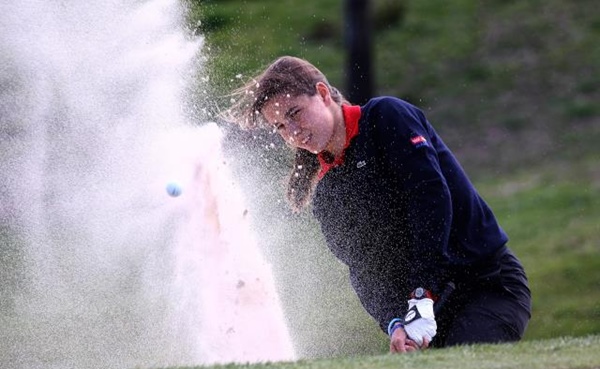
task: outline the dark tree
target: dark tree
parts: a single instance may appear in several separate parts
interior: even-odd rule
[[[347,50],[346,71],[346,94],[348,99],[355,104],[360,104],[364,103],[372,96],[373,90],[371,63],[371,26],[369,6],[369,0],[346,0],[345,5],[345,41]]]

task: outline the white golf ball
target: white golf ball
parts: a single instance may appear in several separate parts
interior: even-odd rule
[[[175,182],[171,182],[167,184],[166,189],[167,193],[172,197],[177,197],[181,195],[182,193],[182,186]]]

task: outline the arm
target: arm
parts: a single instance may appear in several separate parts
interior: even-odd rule
[[[380,101],[371,114],[376,114],[375,138],[389,167],[390,171],[400,185],[400,190],[407,200],[407,213],[409,237],[407,241],[408,249],[406,254],[409,267],[407,278],[408,287],[411,291],[418,287],[423,287],[430,290],[437,290],[444,281],[442,269],[447,259],[447,251],[452,221],[452,208],[450,192],[442,172],[434,146],[435,134],[429,127],[425,118],[419,110],[406,104],[401,104],[395,101]]]
[[[395,272],[393,265],[381,265],[364,268],[349,268],[350,282],[364,308],[378,323],[383,332],[388,332],[388,325],[390,321],[400,313],[404,314],[406,310],[406,297],[409,292],[401,278],[400,274]]]
[[[354,249],[351,245],[371,244],[373,240],[369,237],[368,227],[356,227],[352,212],[339,216],[331,216],[340,214],[339,204],[332,200],[332,192],[326,197],[321,198],[317,189],[313,211],[320,224],[328,245],[335,255],[348,265],[352,285],[366,310],[377,321],[384,332],[388,332],[388,326],[393,317],[403,317],[407,309],[406,302],[411,291],[420,286],[430,287],[427,278],[419,279],[428,274],[422,270],[430,266],[434,272],[439,265],[436,247],[442,247],[439,242],[420,242],[426,238],[434,238],[433,224],[444,227],[450,224],[449,216],[443,222],[447,208],[425,205],[427,209],[421,207],[420,203],[427,201],[439,201],[437,186],[447,189],[444,179],[435,160],[422,167],[410,162],[413,156],[411,138],[412,129],[404,122],[412,118],[412,125],[429,138],[429,134],[416,118],[404,117],[412,112],[395,111],[395,105],[375,104],[366,115],[366,123],[373,126],[367,127],[369,146],[375,150],[372,154],[377,161],[377,166],[384,176],[381,180],[389,184],[384,195],[397,196],[395,201],[402,209],[394,208],[399,220],[406,217],[405,210],[410,213],[409,229],[397,229],[398,225],[406,223],[385,223],[385,218],[379,218],[376,224],[378,232],[398,232],[393,235],[394,243],[387,243],[385,252],[368,252],[360,247]],[[418,194],[422,190],[434,192],[429,196]],[[338,187],[334,189],[348,193],[348,187]],[[442,215],[426,213],[428,210],[440,211]],[[386,237],[379,235],[378,242],[385,242]],[[369,219],[361,219],[361,224],[369,224]],[[436,273],[430,273],[433,280],[440,276]],[[366,254],[358,254],[352,250],[360,250]],[[398,248],[398,242],[402,243],[402,249]],[[320,187],[329,191],[333,190],[327,187]],[[376,247],[369,250],[380,250]]]
[[[400,192],[406,199],[407,226],[408,236],[404,245],[408,270],[407,275],[407,286],[412,290],[421,287],[431,291],[438,291],[445,279],[445,272],[452,219],[452,203],[449,189],[441,168],[435,146],[438,138],[420,110],[397,100],[382,100],[376,108],[375,138],[388,167],[388,171],[398,184]],[[419,347],[426,347],[438,330],[433,310],[433,296],[419,299],[412,298],[408,301],[409,311],[402,319],[397,316],[391,322],[388,328],[390,339],[390,351],[395,352],[406,352],[407,337],[415,341]]]

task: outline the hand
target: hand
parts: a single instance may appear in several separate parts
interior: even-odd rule
[[[418,351],[418,350],[428,348],[430,342],[426,339],[424,339],[422,345],[420,346],[413,340],[408,338],[404,329],[399,328],[395,330],[390,338],[390,353],[404,353]]]
[[[409,300],[409,309],[404,320],[404,326],[405,334],[419,346],[417,347],[426,347],[425,343],[429,344],[437,332],[437,323],[436,323],[433,311],[433,300],[426,298],[421,299],[413,299]]]

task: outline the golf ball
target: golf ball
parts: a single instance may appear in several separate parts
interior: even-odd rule
[[[178,183],[174,182],[171,182],[167,184],[166,189],[167,193],[172,197],[177,197],[181,195],[182,193],[182,189],[180,185]]]

